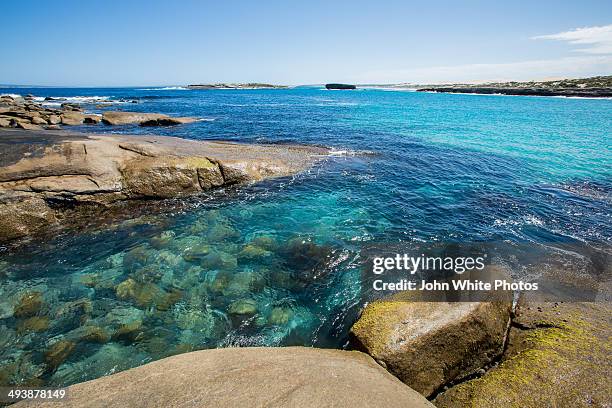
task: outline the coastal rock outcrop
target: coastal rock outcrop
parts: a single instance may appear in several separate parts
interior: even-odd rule
[[[368,353],[380,364],[409,386],[427,397],[433,394],[444,385],[470,375],[489,363],[502,353],[512,305],[512,294],[501,292],[492,294],[488,302],[464,302],[426,301],[409,292],[402,292],[394,296],[369,304],[351,330],[352,342],[356,348]],[[489,269],[490,273],[503,273]]]
[[[67,390],[69,398],[62,402],[62,406],[83,408],[90,407],[224,407],[330,407],[433,408],[432,404],[419,394],[403,384],[379,366],[368,356],[363,353],[298,347],[280,348],[232,348],[197,351],[167,358],[109,376],[71,386]],[[33,401],[17,403],[14,407],[52,407],[58,403]]]
[[[48,227],[69,225],[72,217],[63,217],[64,209],[99,208],[121,201],[144,199],[161,199],[189,195],[238,182],[252,182],[271,177],[288,176],[305,169],[327,152],[322,148],[298,146],[248,145],[219,142],[205,142],[160,136],[145,136],[91,135],[37,131],[3,130],[0,136],[0,147],[5,154],[0,159],[0,242],[36,234]]]
[[[119,125],[138,124],[142,126],[169,126],[181,124],[191,123],[197,120],[196,118],[182,117],[174,118],[167,115],[152,113],[126,112],[122,111],[105,111],[102,116],[102,122],[109,125]]]
[[[38,102],[31,98],[24,98],[17,96],[2,95],[0,99],[0,127],[17,128],[28,130],[56,129],[58,125],[73,126],[86,124],[95,125],[102,122],[108,125],[121,125],[138,124],[142,126],[171,126],[196,122],[197,118],[185,117],[173,117],[163,114],[114,111],[107,111],[102,114],[85,113],[79,105],[68,103],[62,103],[60,108],[53,108]],[[53,101],[56,99],[47,97],[44,102]]]

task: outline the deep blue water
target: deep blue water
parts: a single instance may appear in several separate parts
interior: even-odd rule
[[[363,304],[360,296],[361,252],[379,242],[503,241],[532,244],[552,252],[574,245],[609,254],[612,235],[612,100],[418,93],[380,90],[332,91],[315,88],[280,90],[239,90],[93,89],[35,88],[31,89],[0,89],[0,93],[29,93],[39,96],[107,97],[112,101],[128,100],[108,108],[207,118],[194,124],[168,128],[84,126],[77,130],[101,132],[152,133],[204,140],[217,139],[254,143],[306,143],[332,147],[334,154],[302,175],[239,188],[228,196],[195,200],[188,209],[124,222],[95,233],[71,234],[20,252],[0,254],[0,356],[0,367],[19,362],[6,381],[24,383],[36,377],[57,386],[93,378],[186,350],[237,345],[280,345],[295,344],[335,347],[346,346],[347,333]],[[44,308],[39,314],[48,321],[48,328],[37,332],[28,331],[12,312],[24,294],[41,292]],[[62,339],[75,345],[61,365],[50,368],[43,352]],[[93,103],[85,106],[94,113],[106,109]],[[124,295],[129,285],[138,294]]]

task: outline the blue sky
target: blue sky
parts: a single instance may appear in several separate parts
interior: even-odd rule
[[[612,74],[612,1],[422,1],[215,1],[23,1],[3,1],[0,34],[3,41],[0,83],[45,85],[96,86],[164,85],[217,82],[266,82],[290,84],[337,82],[377,83],[534,79]]]

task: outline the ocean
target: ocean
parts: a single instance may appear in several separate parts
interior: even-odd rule
[[[56,97],[82,102],[91,113],[118,109],[202,118],[197,123],[165,128],[78,126],[67,130],[102,133],[157,134],[200,140],[226,140],[248,143],[297,143],[330,147],[330,156],[302,174],[199,197],[172,211],[153,212],[94,231],[71,231],[47,242],[40,242],[19,250],[2,249],[0,258],[0,370],[7,373],[1,382],[27,384],[35,379],[49,385],[62,386],[112,373],[180,352],[214,347],[299,345],[338,348],[347,347],[349,330],[364,304],[362,293],[363,254],[380,244],[408,245],[438,242],[497,242],[538,247],[538,259],[507,259],[519,274],[532,274],[542,266],[543,254],[579,264],[589,257],[610,257],[612,236],[612,100],[488,95],[439,94],[377,89],[332,92],[321,87],[257,90],[196,90],[153,88],[0,88],[0,93]],[[47,312],[34,331],[12,316],[17,301],[23,293],[40,293]],[[49,347],[60,340],[68,351],[62,360],[49,364]],[[124,289],[136,295],[122,296]]]

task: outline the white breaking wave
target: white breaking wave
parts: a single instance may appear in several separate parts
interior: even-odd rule
[[[111,96],[73,96],[69,97],[61,96],[51,97],[51,100],[45,100],[45,97],[34,97],[33,100],[45,106],[59,106],[64,103],[87,104],[94,104],[98,103],[111,104],[123,104],[130,103],[131,99],[121,100],[113,100]]]
[[[167,90],[188,90],[188,88],[180,86],[172,86],[168,87],[150,88],[141,88],[136,90],[146,91],[150,91]]]
[[[22,96],[18,94],[2,93],[4,94],[0,94],[0,96],[9,96],[13,98],[19,98]]]
[[[371,155],[375,154],[374,152],[366,150],[361,150],[343,149],[339,149],[332,147],[329,152],[327,156],[340,156],[338,157],[347,156],[369,155]]]

